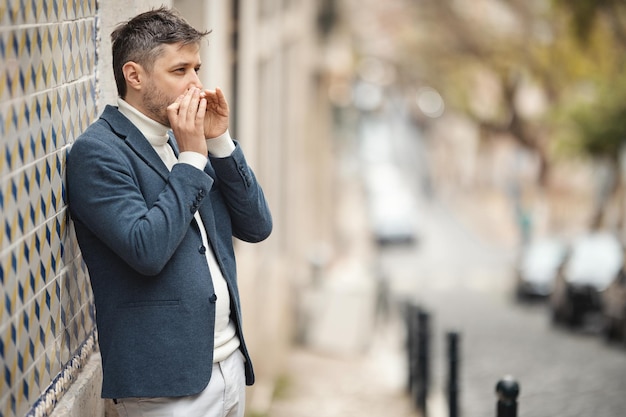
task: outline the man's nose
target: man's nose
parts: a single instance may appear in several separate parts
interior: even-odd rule
[[[203,90],[203,86],[201,81],[197,73],[194,71],[189,82],[190,87],[196,87],[201,90]]]

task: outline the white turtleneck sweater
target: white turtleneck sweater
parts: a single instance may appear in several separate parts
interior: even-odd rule
[[[230,301],[229,290],[208,240],[207,234],[200,215],[196,212],[194,217],[199,226],[204,246],[208,248],[206,256],[213,283],[214,290],[217,297],[214,342],[214,362],[219,362],[225,359],[239,347],[240,343],[234,323],[230,317]],[[208,161],[208,157],[195,152],[181,152],[177,158],[168,142],[169,138],[168,132],[169,128],[147,117],[122,99],[118,99],[119,111],[135,125],[146,138],[161,158],[170,171],[175,163],[187,163],[203,171]],[[235,143],[231,140],[228,130],[219,137],[207,140],[207,146],[210,154],[219,157],[229,156],[235,148]]]

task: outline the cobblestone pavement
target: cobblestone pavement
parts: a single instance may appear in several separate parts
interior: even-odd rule
[[[623,394],[626,386],[626,356],[621,346],[607,345],[599,336],[599,323],[591,317],[580,330],[568,330],[551,325],[546,303],[518,303],[513,296],[511,232],[497,211],[480,210],[476,202],[455,200],[455,204],[432,203],[421,206],[420,212],[430,220],[424,230],[424,242],[413,256],[390,257],[386,265],[394,268],[398,293],[413,293],[416,301],[430,311],[433,322],[433,358],[431,392],[442,392],[446,381],[446,349],[444,333],[453,329],[461,333],[460,400],[461,412],[464,417],[494,416],[496,407],[495,385],[504,375],[513,375],[521,384],[518,412],[519,417],[561,416],[566,417],[613,417],[625,415],[626,398]],[[492,231],[486,238],[478,238],[477,232]],[[492,202],[491,209],[498,205]],[[483,195],[480,201],[487,201]]]

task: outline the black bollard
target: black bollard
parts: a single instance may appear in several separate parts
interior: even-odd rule
[[[417,316],[418,307],[408,301],[404,307],[404,311],[406,330],[406,345],[408,376],[407,387],[408,393],[412,393],[416,388],[417,382],[417,370],[418,366],[417,361],[418,354],[417,353],[417,325],[418,327]]]
[[[426,417],[426,406],[429,382],[429,368],[430,354],[429,349],[430,339],[430,333],[429,314],[420,307],[408,302],[404,304],[404,315],[406,330],[406,343],[408,374],[407,391],[412,397],[416,406],[420,411],[422,416]]]
[[[497,382],[496,391],[498,397],[496,417],[517,417],[517,399],[520,391],[520,387],[517,381],[515,381],[512,377],[508,376]]]
[[[449,367],[448,390],[448,395],[449,417],[458,417],[459,377],[458,371],[459,369],[459,350],[460,337],[457,332],[449,332],[447,336],[448,344],[448,357]]]
[[[417,384],[415,394],[415,399],[417,407],[421,411],[423,416],[427,416],[427,404],[428,390],[430,379],[429,365],[430,359],[430,316],[428,312],[420,309],[417,313],[418,328],[417,331]]]

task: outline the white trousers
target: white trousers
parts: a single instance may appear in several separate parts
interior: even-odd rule
[[[221,362],[213,364],[212,376],[208,385],[201,393],[190,397],[160,398],[132,398],[118,399],[115,406],[120,417],[243,417],[245,406],[245,375],[243,354],[238,350]]]

